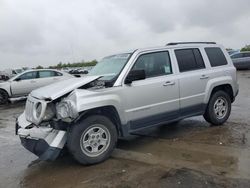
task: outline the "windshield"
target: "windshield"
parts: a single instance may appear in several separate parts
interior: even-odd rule
[[[89,75],[102,76],[102,75],[104,76],[103,80],[110,80],[117,76],[128,61],[131,54],[129,53],[123,53],[125,54],[121,54],[109,56],[104,58],[99,62],[97,64],[94,68],[90,70]]]

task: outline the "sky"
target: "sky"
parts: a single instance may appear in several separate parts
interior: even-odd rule
[[[236,49],[240,48],[250,43],[250,0],[244,0],[150,0],[0,0],[0,70],[11,68],[30,67],[55,65],[60,62],[64,63],[71,62],[87,61],[95,59],[99,60],[103,57],[124,51],[145,47],[160,46],[164,45],[169,42],[182,41],[214,41],[228,47]]]

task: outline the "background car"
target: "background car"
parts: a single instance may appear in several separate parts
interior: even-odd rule
[[[77,75],[81,75],[88,74],[88,70],[87,70],[83,68],[76,68],[78,69],[73,69],[69,71],[70,74]]]
[[[234,55],[232,54],[237,53],[241,51],[239,50],[229,50],[227,51],[229,55]]]
[[[9,80],[9,77],[4,74],[1,74],[0,72],[0,82],[6,81]]]
[[[71,75],[67,73],[56,70],[46,69],[39,69],[35,70],[29,70],[22,73],[12,78],[5,82],[0,83],[0,104],[3,104],[7,102],[9,98],[15,97],[19,97],[28,95],[32,90],[51,84],[56,82],[74,77],[74,76]]]
[[[20,69],[6,69],[3,71],[4,75],[10,78],[15,76],[25,71],[23,68],[18,68]]]
[[[9,79],[9,76],[7,75],[6,74],[4,71],[0,71],[0,82],[1,82],[5,81]]]
[[[240,70],[241,69],[250,69],[250,52],[237,52],[239,53],[234,53],[230,56],[232,59],[233,63],[236,68]]]

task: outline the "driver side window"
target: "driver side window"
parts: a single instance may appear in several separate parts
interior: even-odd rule
[[[172,69],[169,55],[170,54],[166,51],[162,52],[157,52],[145,54],[141,55],[137,60],[132,69],[133,70],[145,70],[146,79],[147,78],[159,76],[165,75],[172,74]]]
[[[19,77],[17,77],[21,80],[26,80],[33,79],[37,78],[37,71],[35,71],[31,72],[25,73]]]

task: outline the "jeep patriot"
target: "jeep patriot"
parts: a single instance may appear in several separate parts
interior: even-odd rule
[[[212,42],[190,42],[186,43],[170,43],[165,46],[141,49],[117,54],[105,57],[94,67],[86,77],[73,78],[49,85],[32,91],[27,98],[25,110],[18,118],[16,124],[16,133],[20,138],[23,146],[43,160],[53,160],[57,158],[63,148],[67,148],[74,158],[81,164],[93,164],[101,162],[107,159],[115,148],[118,138],[127,136],[138,130],[160,125],[194,116],[203,115],[206,121],[214,125],[220,125],[226,122],[231,112],[231,103],[233,103],[238,92],[238,87],[236,71],[228,54],[222,46]]]

